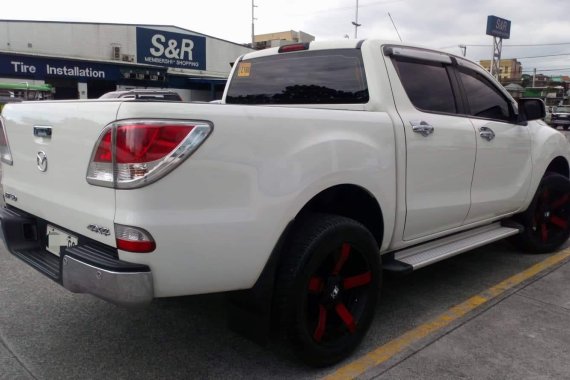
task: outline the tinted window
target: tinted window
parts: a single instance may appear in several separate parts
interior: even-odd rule
[[[422,62],[402,59],[396,59],[395,61],[399,74],[400,78],[408,96],[415,107],[423,110],[447,113],[456,113],[457,109],[453,92],[447,70],[443,63]]]
[[[344,49],[342,50],[309,51],[286,53],[240,61],[233,75],[226,99],[226,103],[243,104],[323,104],[366,103],[369,98],[367,85],[360,50],[354,49]]]
[[[460,77],[464,87],[469,105],[470,111],[470,115],[486,118],[502,120],[508,121],[512,119],[511,117],[509,104],[507,100],[498,89],[480,74],[470,70],[461,69],[460,73]]]

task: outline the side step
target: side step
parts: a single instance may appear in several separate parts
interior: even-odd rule
[[[393,272],[407,273],[459,254],[510,236],[518,234],[521,230],[520,228],[502,226],[500,222],[452,235],[399,251],[394,252],[394,259],[385,262],[382,269]]]

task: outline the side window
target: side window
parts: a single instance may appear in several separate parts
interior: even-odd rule
[[[512,120],[509,103],[500,91],[482,75],[474,71],[461,69],[459,74],[465,90],[470,110],[469,114],[474,116],[493,119],[508,121]]]
[[[416,108],[427,111],[446,113],[457,113],[457,108],[453,91],[447,70],[445,64],[436,62],[418,61],[409,59],[395,58],[394,62],[405,90],[412,103]]]

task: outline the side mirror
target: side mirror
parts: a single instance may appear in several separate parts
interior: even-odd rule
[[[518,100],[519,109],[519,113],[524,119],[526,121],[536,120],[545,118],[546,114],[545,104],[541,99],[533,98],[523,98]]]

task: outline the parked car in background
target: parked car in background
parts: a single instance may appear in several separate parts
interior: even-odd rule
[[[548,106],[546,108],[546,114],[544,120],[546,123],[550,125],[551,124],[552,108],[554,107]]]
[[[153,100],[176,101],[182,101],[181,96],[177,92],[168,90],[163,90],[136,89],[132,90],[118,91],[109,92],[101,96],[100,99],[115,99],[119,98],[126,99],[138,99]]]
[[[21,102],[22,100],[13,96],[10,96],[10,94],[6,94],[6,93],[0,90],[0,112],[1,112],[5,104],[15,102]]]
[[[559,126],[563,127],[566,131],[570,126],[570,105],[566,105],[562,106],[553,107],[553,110],[551,114],[550,125],[555,129]]]

